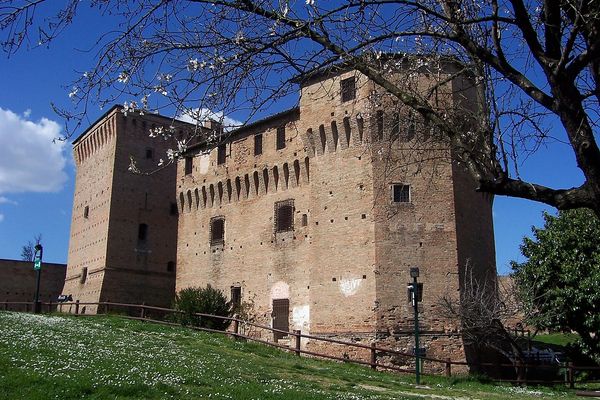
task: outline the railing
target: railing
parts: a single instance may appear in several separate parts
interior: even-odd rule
[[[374,370],[380,369],[391,370],[403,373],[415,373],[415,368],[406,368],[377,362],[380,354],[406,357],[415,360],[415,355],[386,348],[378,347],[373,343],[369,345],[344,341],[307,334],[303,334],[299,329],[290,332],[255,323],[245,321],[235,317],[229,317],[200,313],[194,313],[195,317],[218,319],[230,321],[233,330],[227,331],[218,330],[200,326],[186,326],[191,329],[228,335],[234,338],[248,340],[293,352],[298,356],[305,355],[368,366]],[[420,356],[419,361],[438,365],[438,370],[443,370],[445,376],[451,377],[453,366],[459,366],[467,368],[479,367],[504,368],[509,368],[516,371],[517,379],[489,379],[496,382],[506,382],[522,384],[566,384],[571,388],[575,388],[575,382],[596,383],[600,382],[599,378],[593,379],[588,377],[583,381],[576,381],[576,372],[597,372],[600,376],[600,367],[588,366],[576,366],[569,362],[564,365],[550,365],[526,364],[521,362],[509,363],[475,363]],[[41,310],[51,312],[56,311],[61,312],[64,308],[69,307],[69,312],[76,316],[94,316],[100,314],[107,314],[119,310],[128,310],[127,315],[120,315],[124,318],[144,321],[173,326],[178,326],[182,324],[162,319],[152,318],[152,314],[172,315],[184,313],[178,310],[141,304],[118,303],[112,302],[84,302],[76,301],[63,303],[49,302],[41,302]],[[367,350],[370,356],[369,361],[353,358],[336,356],[301,348],[301,339]],[[251,327],[264,330],[273,333],[279,333],[294,339],[293,347],[239,332],[240,326]],[[527,377],[528,373],[546,369],[563,373],[563,380],[531,379]],[[16,306],[29,312],[34,310],[35,302],[0,302],[0,309],[7,310]],[[96,314],[81,313],[85,306],[97,306]]]

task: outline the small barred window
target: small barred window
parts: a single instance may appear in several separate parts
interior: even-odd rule
[[[217,217],[213,217],[210,222],[210,245],[212,246],[223,245],[224,243],[225,223],[225,219],[221,215]]]
[[[408,203],[411,201],[410,190],[410,185],[404,184],[392,184],[392,195],[394,203]]]
[[[254,155],[256,156],[262,154],[263,137],[262,134],[256,134],[254,137]]]
[[[341,98],[342,102],[350,101],[356,98],[356,86],[355,77],[349,77],[351,78],[344,79],[340,82]]]
[[[288,200],[280,201],[275,203],[274,215],[275,219],[275,232],[294,231],[294,199],[288,199]]]
[[[283,149],[286,147],[285,126],[282,126],[277,128],[276,149],[279,150]]]

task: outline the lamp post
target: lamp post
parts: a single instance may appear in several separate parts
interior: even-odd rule
[[[419,333],[418,307],[418,303],[422,300],[422,284],[417,283],[417,279],[419,276],[419,267],[410,267],[410,275],[413,279],[413,283],[409,284],[410,296],[412,303],[414,311],[414,334],[415,342],[414,346],[415,356],[415,372],[416,384],[420,384],[420,356]]]
[[[34,301],[34,313],[41,313],[41,304],[39,300],[39,295],[41,275],[41,268],[43,253],[43,246],[39,243],[35,245],[34,262],[34,270],[36,270],[36,285]]]

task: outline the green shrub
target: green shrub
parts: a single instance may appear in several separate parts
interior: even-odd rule
[[[176,296],[174,303],[173,308],[182,312],[176,315],[176,321],[184,325],[189,325],[219,330],[226,330],[231,321],[213,317],[202,317],[193,314],[197,313],[201,313],[229,317],[232,315],[232,308],[222,291],[207,285],[207,288],[191,287],[181,290]]]

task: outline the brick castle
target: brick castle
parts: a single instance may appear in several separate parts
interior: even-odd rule
[[[285,330],[300,329],[305,333],[370,342],[374,340],[401,350],[411,351],[413,318],[406,292],[410,267],[419,266],[424,289],[421,312],[427,355],[442,357],[465,357],[457,323],[446,318],[439,304],[442,296],[458,298],[467,266],[483,279],[496,279],[491,196],[475,192],[474,180],[453,160],[449,147],[409,112],[387,99],[382,89],[355,70],[340,69],[314,75],[302,82],[298,107],[224,133],[217,125],[199,127],[152,114],[126,113],[116,105],[73,142],[77,170],[67,274],[63,292],[83,302],[107,301],[170,306],[176,290],[209,284],[222,290],[236,302],[251,302],[259,320]],[[204,135],[214,130],[223,138],[214,145],[197,141],[175,163],[151,174],[133,174],[129,170],[131,156],[141,171],[154,169],[172,142],[148,138],[150,128],[172,126],[179,137],[199,128]],[[435,88],[441,107],[472,109],[480,107],[477,89],[463,75]],[[399,72],[398,79],[411,81],[424,90],[434,87],[425,74],[407,76]],[[450,63],[440,72],[449,76],[455,71]]]

